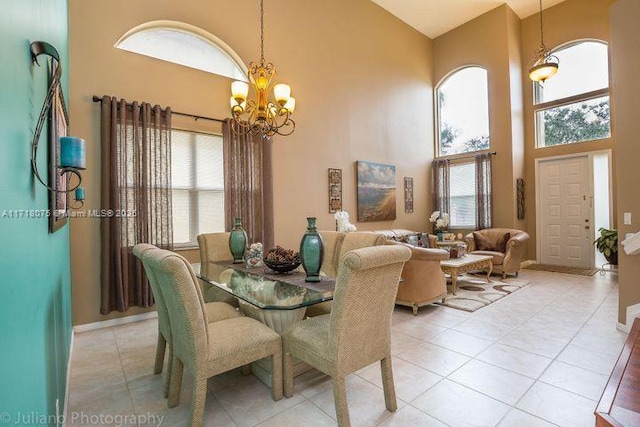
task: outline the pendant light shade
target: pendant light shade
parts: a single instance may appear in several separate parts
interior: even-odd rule
[[[539,1],[540,11],[540,32],[541,44],[539,48],[535,53],[534,59],[530,62],[528,71],[530,79],[535,82],[543,82],[552,77],[558,72],[559,66],[559,59],[550,52],[546,47],[544,43],[542,7],[542,0]]]

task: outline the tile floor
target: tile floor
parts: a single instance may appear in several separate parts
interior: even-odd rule
[[[526,288],[473,313],[437,306],[424,307],[415,318],[408,309],[396,308],[393,317],[393,365],[399,409],[394,413],[386,412],[378,364],[370,366],[348,377],[347,388],[352,426],[492,426],[513,427],[564,426],[589,427],[594,425],[593,411],[627,335],[616,330],[618,292],[616,275],[589,277],[525,270],[519,276],[532,282]],[[157,328],[155,319],[127,325],[76,334],[71,365],[68,425],[74,425],[121,422],[125,425],[152,425],[175,426],[187,425],[191,396],[189,377],[186,373],[180,406],[169,410],[163,397],[163,378],[152,374]],[[268,389],[254,377],[232,371],[210,380],[205,413],[205,426],[334,426],[335,422],[332,388],[328,379],[315,370],[296,378],[294,397],[273,403]]]

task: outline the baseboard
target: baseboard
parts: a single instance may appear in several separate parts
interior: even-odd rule
[[[80,325],[74,326],[74,332],[78,333],[121,325],[132,323],[149,319],[157,318],[157,311],[134,315],[121,317],[98,322],[91,323]]]
[[[65,392],[65,397],[62,418],[63,421],[61,425],[63,427],[65,427],[68,413],[69,396],[70,384],[70,375],[72,358],[74,342],[74,338],[75,334],[73,329],[71,330],[70,343],[67,365],[66,377]],[[58,421],[61,418],[57,417]]]
[[[527,260],[522,262],[521,263],[521,269],[522,269],[530,265],[537,264],[539,263],[535,260]]]
[[[626,324],[621,324],[623,323],[618,322],[617,329],[626,333],[629,333],[634,320],[636,317],[640,318],[640,304],[637,304],[627,307],[626,314]]]

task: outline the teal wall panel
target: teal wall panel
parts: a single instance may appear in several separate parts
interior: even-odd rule
[[[48,218],[17,217],[21,212],[48,210],[47,190],[33,178],[30,167],[30,142],[47,90],[47,62],[43,55],[40,67],[31,64],[29,46],[32,41],[43,40],[55,46],[60,53],[63,70],[63,90],[68,100],[68,13],[67,0],[3,0],[0,6],[0,188],[0,340],[2,347],[0,354],[0,412],[11,415],[10,425],[38,424],[18,417],[55,415],[56,401],[62,411],[64,403],[66,372],[71,336],[71,309],[69,231],[68,224],[54,234],[48,234]],[[41,171],[47,171],[46,128],[41,138],[37,164]],[[49,425],[55,425],[55,419],[49,418]]]

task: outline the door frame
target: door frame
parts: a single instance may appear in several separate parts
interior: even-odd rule
[[[534,158],[535,164],[534,170],[535,178],[536,226],[536,261],[540,263],[542,251],[541,241],[542,237],[540,230],[542,230],[541,217],[539,210],[541,204],[540,199],[540,163],[548,161],[569,159],[583,157],[587,157],[587,171],[588,187],[590,190],[590,206],[589,213],[591,224],[589,237],[590,241],[594,241],[596,230],[593,224],[594,212],[594,204],[593,183],[594,179],[593,168],[593,156],[606,154],[608,161],[609,207],[609,214],[610,222],[613,222],[613,200],[614,196],[613,192],[612,171],[612,149],[603,149],[594,151],[582,152],[560,155]],[[591,268],[595,268],[595,249],[589,252],[589,259]]]

